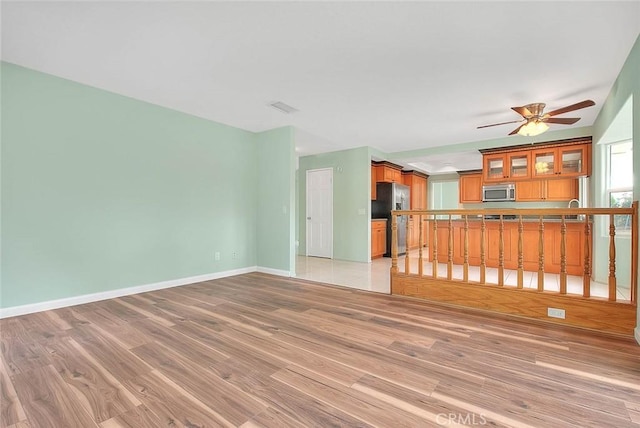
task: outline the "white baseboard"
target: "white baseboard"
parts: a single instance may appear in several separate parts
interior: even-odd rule
[[[634,330],[634,336],[637,343],[640,344],[640,326],[637,326]]]
[[[295,273],[293,274],[289,271],[283,270],[264,267],[258,266],[256,270],[257,270],[257,272],[265,273],[279,276],[290,277],[295,277]]]
[[[243,268],[189,277],[143,285],[95,293],[48,301],[24,305],[5,308],[0,308],[0,319],[71,306],[88,303],[125,296],[135,294],[179,286],[228,277],[258,271],[278,275],[280,274],[275,272],[286,272],[273,269],[261,268],[254,266]]]

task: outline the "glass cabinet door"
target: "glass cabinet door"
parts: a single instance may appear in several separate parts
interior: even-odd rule
[[[505,156],[501,155],[496,157],[486,159],[486,164],[485,171],[486,175],[485,179],[491,180],[492,179],[497,179],[499,180],[505,178],[505,162],[504,157]]]
[[[529,153],[515,153],[509,156],[509,163],[510,167],[509,174],[509,178],[515,179],[520,178],[525,178],[529,176]]]
[[[533,153],[533,168],[532,172],[534,176],[544,176],[551,175],[555,174],[555,161],[556,153],[554,150],[544,151],[541,150]]]
[[[584,161],[584,149],[580,147],[580,148],[561,150],[561,157],[560,174],[566,175],[581,174],[584,169],[583,165]]]

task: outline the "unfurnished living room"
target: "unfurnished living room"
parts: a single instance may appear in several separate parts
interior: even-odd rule
[[[638,308],[638,207],[640,156],[634,149],[640,128],[640,1],[481,2],[397,1],[30,2],[1,1],[0,427],[303,427],[350,426],[640,427],[640,327]]]

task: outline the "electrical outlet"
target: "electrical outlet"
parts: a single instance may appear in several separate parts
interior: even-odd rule
[[[232,254],[232,259],[235,260],[237,259],[237,252],[234,251]]]
[[[548,317],[558,318],[563,319],[565,319],[565,309],[551,308],[549,306],[548,311]]]
[[[220,252],[215,252],[214,257],[215,261],[220,261]]]

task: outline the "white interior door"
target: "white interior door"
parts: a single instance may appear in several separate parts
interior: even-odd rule
[[[332,243],[333,231],[333,169],[320,169],[316,170],[307,170],[306,175],[306,255],[319,257],[332,258],[333,242]]]

